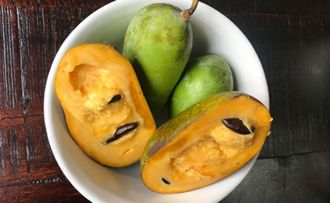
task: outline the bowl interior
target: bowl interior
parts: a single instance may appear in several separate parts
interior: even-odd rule
[[[165,2],[164,0],[120,0],[111,3],[96,11],[82,22],[68,37],[62,45],[53,62],[46,85],[44,105],[45,122],[49,141],[54,155],[60,167],[67,178],[80,193],[93,202],[139,202],[198,202],[216,202],[222,199],[237,186],[246,175],[255,161],[256,157],[238,171],[224,179],[207,187],[190,192],[168,195],[163,195],[151,192],[144,186],[139,176],[139,164],[122,169],[113,169],[101,166],[90,159],[83,153],[68,133],[62,111],[54,93],[54,78],[57,67],[62,57],[68,49],[78,44],[96,42],[105,42],[113,44],[121,50],[126,29],[130,20],[140,8],[152,3]],[[259,99],[268,107],[269,103],[267,84],[261,64],[254,50],[248,40],[234,24],[224,16],[212,8],[200,2],[190,21],[193,27],[194,41],[192,58],[204,54],[216,54],[224,57],[231,66],[235,77],[236,89],[247,93]],[[191,0],[166,0],[167,2],[183,9],[190,7]]]

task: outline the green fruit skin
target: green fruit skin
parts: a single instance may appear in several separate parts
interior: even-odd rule
[[[130,61],[134,67],[149,105],[154,114],[159,112],[164,106],[168,98],[174,87],[180,78],[189,58],[192,47],[192,33],[190,23],[183,20],[182,11],[174,6],[167,4],[152,4],[140,10],[130,23],[127,30],[124,41],[123,53]]]
[[[171,113],[172,117],[176,116],[176,115],[202,100],[220,92],[231,91],[233,90],[233,78],[232,73],[230,67],[226,61],[219,57],[215,55],[206,55],[197,58],[189,68],[180,81],[176,87],[173,94],[171,101]]]
[[[184,129],[188,126],[194,124],[194,122],[217,106],[224,102],[234,98],[242,96],[249,97],[256,100],[261,104],[261,102],[254,98],[248,95],[241,92],[235,91],[228,92],[223,92],[212,96],[194,105],[188,109],[177,116],[171,119],[158,128],[148,141],[144,149],[144,151],[140,161],[141,163],[141,170],[143,169],[144,165],[148,163],[149,158],[168,143],[174,138]]]

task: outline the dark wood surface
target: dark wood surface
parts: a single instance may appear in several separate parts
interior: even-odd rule
[[[203,0],[208,4],[220,11],[228,17],[241,29],[251,42],[259,56],[265,71],[269,87],[271,100],[271,112],[274,118],[272,133],[263,149],[260,157],[249,176],[222,202],[330,202],[330,93],[329,89],[330,65],[330,1],[326,0]],[[36,0],[28,1],[0,0],[0,202],[86,202],[87,200],[78,193],[66,179],[59,168],[53,156],[48,143],[43,120],[43,94],[47,76],[52,60],[64,39],[89,14],[110,1],[102,0]]]

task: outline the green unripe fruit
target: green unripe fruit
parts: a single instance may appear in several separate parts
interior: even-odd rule
[[[185,110],[198,102],[218,93],[226,91],[233,91],[233,78],[231,70],[229,65],[221,58],[215,55],[205,55],[197,58],[189,68],[186,73],[178,84],[174,91],[171,101],[171,115],[174,116]]]
[[[190,23],[188,22],[189,17],[197,6],[196,0],[191,9],[182,11],[178,8],[168,4],[163,4],[159,3],[150,5],[140,10],[130,23],[126,33],[124,42],[123,53],[130,61],[133,65],[136,71],[143,90],[149,105],[153,113],[156,114],[164,107],[167,100],[174,87],[180,78],[189,58],[192,47],[192,32]]]

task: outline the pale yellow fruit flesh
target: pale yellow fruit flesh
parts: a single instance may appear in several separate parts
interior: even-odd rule
[[[64,111],[67,125],[71,135],[87,155],[102,164],[109,166],[119,167],[128,165],[137,161],[140,157],[143,151],[144,145],[155,130],[155,124],[149,109],[143,95],[132,67],[128,61],[111,47],[106,45],[94,44],[88,45],[81,45],[70,50],[62,60],[55,79],[55,87],[57,96]],[[112,136],[119,127],[132,122],[138,122],[138,127],[121,138],[110,143],[106,143],[107,139]],[[113,103],[108,103],[116,95],[121,95],[121,99]]]
[[[230,99],[223,102],[195,121],[193,125],[190,125],[185,128],[172,140],[150,157],[142,169],[142,177],[145,184],[151,189],[157,192],[164,193],[172,193],[188,191],[208,185],[219,180],[240,168],[256,154],[260,150],[269,131],[271,118],[269,113],[265,107],[253,99],[242,96],[236,98]],[[255,131],[247,135],[239,134],[227,128],[221,121],[227,118],[239,118],[252,126],[256,127]],[[165,183],[162,179],[166,179]]]

